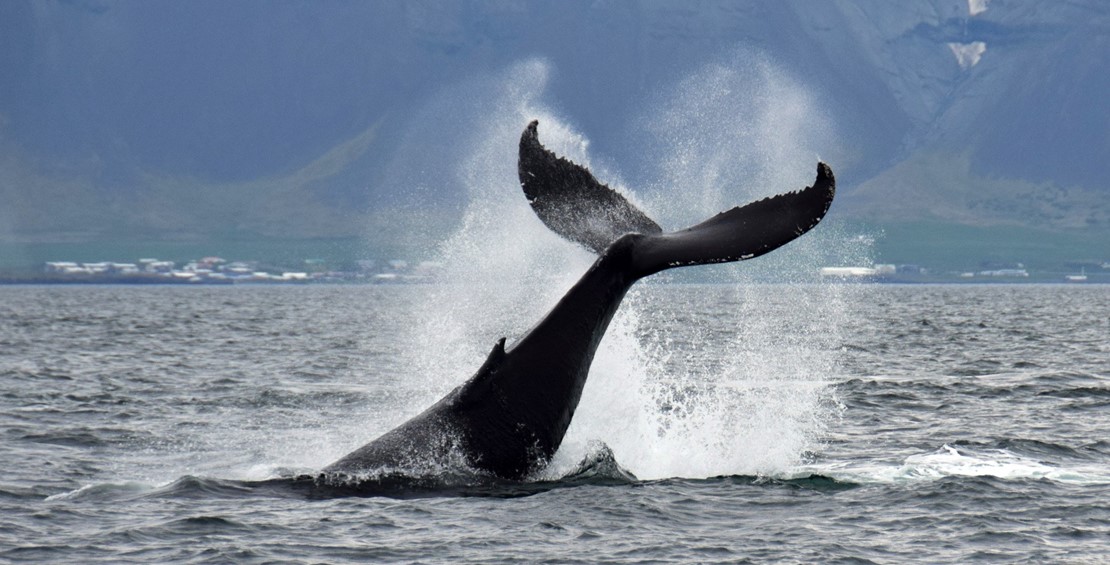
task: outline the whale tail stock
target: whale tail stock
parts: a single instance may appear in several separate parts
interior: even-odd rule
[[[672,267],[746,260],[769,252],[791,241],[816,226],[828,211],[835,194],[835,180],[831,167],[818,162],[816,179],[812,186],[799,191],[781,194],[728,210],[694,226],[678,231],[664,233],[660,226],[618,193],[598,181],[588,169],[556,155],[539,143],[537,131],[538,121],[534,119],[523,132],[520,142],[518,172],[523,191],[536,214],[552,231],[599,254],[623,235],[628,233],[641,234],[634,246],[631,266],[638,278]]]

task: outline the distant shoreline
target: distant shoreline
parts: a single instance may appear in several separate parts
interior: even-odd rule
[[[449,281],[426,279],[334,278],[330,277],[296,280],[233,280],[208,279],[200,281],[168,277],[140,275],[130,276],[93,276],[85,277],[41,275],[33,276],[22,276],[0,275],[0,286],[184,286],[188,287],[267,286],[315,286],[322,285],[397,286],[451,284]],[[953,276],[949,277],[836,279],[820,278],[805,282],[850,285],[1038,285],[1053,285],[1078,287],[1110,284],[1110,277],[1094,276],[1083,282],[1066,281],[1061,277],[1031,276],[1027,278],[965,278]],[[707,280],[703,281],[652,281],[647,284],[734,284],[735,281]],[[755,284],[790,284],[798,281],[767,281],[751,281]]]
[[[402,284],[429,284],[427,280],[354,278],[327,277],[285,280],[272,279],[268,280],[252,279],[217,279],[209,278],[198,280],[144,274],[138,275],[107,276],[103,275],[86,276],[58,275],[30,275],[22,276],[0,275],[0,285],[71,286],[83,285],[90,286],[272,286],[333,284],[338,285],[379,285]]]

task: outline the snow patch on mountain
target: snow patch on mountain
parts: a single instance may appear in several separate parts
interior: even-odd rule
[[[978,64],[982,56],[986,50],[986,43],[981,41],[967,43],[948,43],[947,45],[955,57],[961,69],[966,70]]]
[[[973,17],[987,11],[990,0],[968,0],[968,9],[969,15]]]

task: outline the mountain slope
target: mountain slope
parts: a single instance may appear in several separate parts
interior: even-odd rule
[[[810,91],[836,126],[835,162],[843,196],[837,213],[880,222],[927,220],[976,225],[1017,224],[1049,229],[1110,229],[1103,164],[1110,161],[1110,57],[1110,5],[1096,0],[1038,3],[1009,0],[930,0],[908,3],[868,0],[850,3],[707,0],[693,3],[627,2],[503,2],[491,0],[278,3],[53,1],[0,2],[0,237],[8,241],[95,238],[110,234],[148,238],[220,238],[230,233],[298,237],[342,236],[364,232],[391,209],[420,207],[449,213],[467,196],[452,178],[444,144],[463,137],[436,137],[426,109],[436,99],[482,111],[463,85],[528,58],[541,57],[555,70],[543,96],[591,140],[591,150],[630,171],[649,171],[648,155],[627,133],[655,97],[711,61],[730,61],[729,53],[760,53]],[[394,177],[419,174],[433,189],[399,186]]]

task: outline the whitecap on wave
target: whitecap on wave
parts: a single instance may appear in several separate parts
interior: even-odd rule
[[[908,456],[899,464],[872,462],[851,462],[818,464],[798,468],[795,477],[811,474],[827,476],[839,481],[863,484],[882,484],[940,480],[952,477],[989,477],[1007,480],[1047,480],[1059,483],[1081,485],[1110,484],[1110,473],[1103,469],[1080,465],[1059,465],[1026,457],[1006,449],[969,449],[945,444],[932,452]]]

